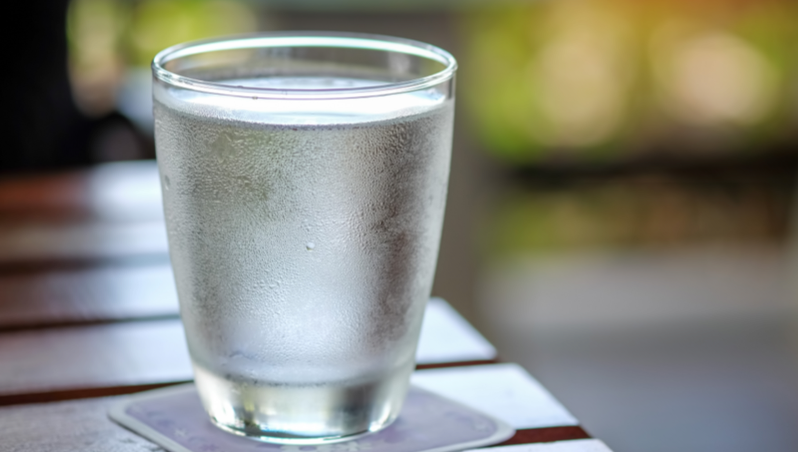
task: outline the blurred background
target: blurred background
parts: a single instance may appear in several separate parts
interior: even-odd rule
[[[3,71],[2,95],[10,107],[3,134],[11,140],[0,156],[1,178],[123,160],[154,159],[149,63],[156,52],[175,43],[223,34],[285,30],[339,30],[395,35],[428,42],[451,51],[460,62],[456,132],[448,208],[434,293],[447,299],[498,347],[502,359],[523,364],[580,419],[587,430],[617,451],[798,451],[798,299],[795,286],[796,178],[798,151],[798,3],[784,0],[540,0],[534,1],[368,0],[54,0],[41,4],[15,4],[3,20],[9,24],[25,16],[28,30],[7,49],[16,71]]]

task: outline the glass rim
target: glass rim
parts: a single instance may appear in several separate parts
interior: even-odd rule
[[[418,41],[376,34],[308,31],[304,32],[274,32],[227,36],[187,42],[172,46],[156,54],[151,65],[154,77],[170,85],[190,90],[219,95],[228,96],[269,99],[312,99],[317,100],[374,97],[404,93],[429,88],[451,79],[457,70],[457,62],[450,53],[438,47]],[[402,53],[429,59],[443,64],[445,68],[433,74],[405,81],[360,87],[309,89],[250,87],[207,81],[180,75],[165,69],[165,64],[178,58],[216,51],[261,48],[270,47],[321,47],[362,49]]]

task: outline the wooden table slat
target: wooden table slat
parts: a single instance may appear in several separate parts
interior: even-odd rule
[[[167,258],[148,265],[124,265],[0,274],[0,331],[30,328],[39,328],[81,323],[95,323],[176,316],[179,312],[171,268]]]
[[[17,222],[62,223],[68,220],[96,219],[134,221],[162,219],[160,186],[157,165],[154,160],[144,160],[101,164],[88,168],[40,174],[6,175],[0,177],[0,223]]]
[[[14,176],[6,176],[0,179],[0,220],[18,219],[22,218],[49,221],[73,218],[84,218],[91,214],[89,190],[89,177],[90,171],[84,170],[57,173]]]
[[[166,237],[162,209],[159,176],[155,160],[106,164],[82,170],[44,175],[15,176],[0,178],[0,272],[22,265],[74,262],[98,261],[167,253]]]
[[[66,327],[4,333],[0,335],[0,397],[42,392],[179,382],[192,379],[191,367],[183,336],[183,330],[179,319],[122,323],[72,328]]]
[[[62,225],[46,224],[0,224],[0,269],[11,269],[19,265],[30,265],[34,263],[57,264],[64,262],[98,262],[145,256],[167,256],[168,250],[165,227],[163,221],[149,221],[130,223],[93,222],[70,223]]]

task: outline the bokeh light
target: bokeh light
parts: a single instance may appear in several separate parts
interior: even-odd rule
[[[135,72],[149,71],[149,65],[156,52],[178,43],[221,35],[258,32],[264,15],[252,3],[239,0],[71,0],[68,23],[70,74],[74,98],[82,110],[92,116],[100,116],[117,108],[117,99],[124,83],[131,81],[137,84],[140,77]]]
[[[486,149],[503,160],[520,164],[610,162],[652,153],[685,154],[708,151],[726,153],[749,152],[784,140],[798,122],[796,95],[798,56],[787,44],[798,38],[798,4],[777,0],[754,2],[634,2],[627,0],[560,0],[507,6],[488,13],[465,14],[463,33],[469,59],[462,72],[462,93]]]
[[[73,95],[79,107],[91,116],[97,116],[113,109],[115,100],[115,91],[123,76],[125,68],[123,48],[123,39],[128,23],[130,8],[128,3],[115,0],[73,0],[70,4],[67,27],[69,47],[70,78],[72,83]]]

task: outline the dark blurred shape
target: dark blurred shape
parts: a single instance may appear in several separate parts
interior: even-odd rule
[[[86,165],[108,161],[154,158],[148,102],[140,99],[150,97],[148,86],[141,89],[139,72],[149,72],[148,65],[157,50],[180,42],[214,35],[255,31],[258,17],[240,2],[220,0],[197,1],[185,0],[152,1],[98,0],[57,0],[40,4],[16,2],[5,8],[2,20],[7,59],[14,67],[6,67],[0,80],[2,97],[8,106],[3,124],[5,144],[0,160],[0,172],[34,171]],[[141,65],[141,70],[129,70],[134,65]],[[121,92],[122,104],[116,105]]]
[[[14,2],[5,6],[0,22],[4,31],[5,55],[6,64],[0,76],[0,88],[7,109],[3,123],[4,150],[0,155],[0,171],[30,170],[62,166],[87,164],[90,160],[87,150],[90,128],[88,119],[81,115],[72,101],[67,70],[67,49],[65,27],[68,0],[55,0],[42,3],[30,2]]]
[[[8,6],[2,20],[6,45],[6,60],[14,66],[5,68],[0,77],[2,96],[8,107],[3,123],[4,152],[0,156],[0,172],[32,171],[81,166],[102,161],[145,158],[154,156],[149,138],[139,133],[127,118],[111,111],[91,119],[79,110],[73,99],[68,70],[66,29],[68,1],[57,0],[40,4],[16,2]],[[18,21],[25,21],[25,29],[18,28]]]
[[[483,256],[493,260],[522,255],[540,256],[568,252],[650,250],[707,245],[726,246],[753,244],[781,245],[789,238],[794,187],[796,183],[795,158],[782,158],[769,161],[732,162],[671,168],[666,166],[618,171],[573,172],[567,175],[537,171],[519,171],[510,179],[507,188],[489,209],[483,221]]]

